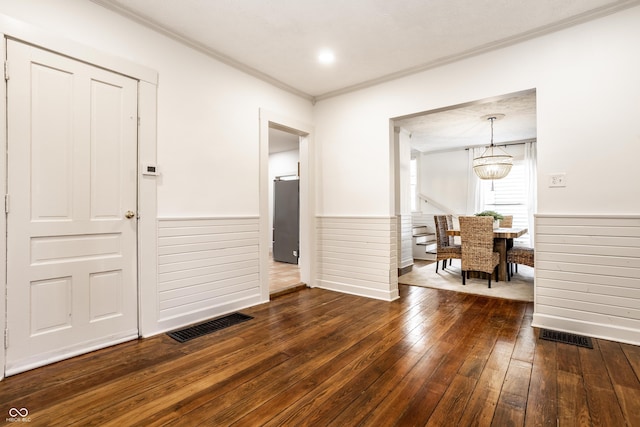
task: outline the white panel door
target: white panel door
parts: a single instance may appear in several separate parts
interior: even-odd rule
[[[137,149],[137,81],[66,57],[10,40],[7,46],[9,68],[8,95],[8,176],[9,211],[7,218],[8,235],[6,371],[8,375],[138,336],[137,315],[136,205]]]

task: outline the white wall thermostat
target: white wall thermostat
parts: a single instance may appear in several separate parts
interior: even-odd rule
[[[157,165],[155,164],[144,164],[142,169],[142,173],[143,175],[154,176],[158,176],[159,174],[159,169]]]

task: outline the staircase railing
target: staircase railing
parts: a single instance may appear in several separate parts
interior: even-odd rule
[[[419,199],[423,200],[429,204],[435,207],[439,210],[446,214],[449,214],[458,219],[459,215],[458,213],[457,213],[452,209],[423,194],[424,193],[419,193],[418,195]]]

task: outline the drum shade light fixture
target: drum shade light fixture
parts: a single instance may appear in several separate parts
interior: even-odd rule
[[[479,178],[485,180],[492,180],[504,178],[511,170],[513,162],[513,157],[499,147],[495,147],[493,141],[494,137],[493,126],[494,121],[503,118],[504,114],[493,114],[488,116],[483,117],[490,121],[491,125],[491,137],[490,144],[481,156],[473,159],[473,167],[474,171]]]

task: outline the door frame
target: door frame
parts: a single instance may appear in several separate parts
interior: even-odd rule
[[[294,119],[284,117],[270,111],[260,108],[259,113],[259,144],[260,148],[259,169],[260,255],[260,279],[261,301],[269,301],[269,243],[271,236],[271,226],[269,222],[269,138],[269,128],[271,127],[299,135],[300,139],[299,151],[300,171],[300,254],[299,261],[301,281],[311,287],[315,287],[315,159],[315,152],[313,138],[314,130],[312,126]]]
[[[101,52],[95,48],[78,43],[12,18],[0,14],[0,53],[3,64],[6,58],[6,39],[12,39],[35,46],[130,77],[138,81],[138,153],[137,206],[139,219],[137,228],[138,322],[138,332],[140,336],[154,335],[157,329],[157,308],[155,304],[157,269],[157,208],[156,177],[141,175],[142,165],[156,163],[156,112],[158,75],[156,71],[122,58]],[[6,215],[0,215],[0,278],[4,295],[4,303],[0,303],[0,330],[6,330],[6,290],[7,276],[6,272],[7,246],[6,232],[7,228]],[[0,96],[4,101],[0,102],[0,146],[7,153],[6,84],[0,84]],[[6,194],[7,188],[6,170],[8,160],[6,156],[0,162],[0,186]],[[0,352],[0,380],[5,377],[6,349]],[[9,63],[8,70],[10,79],[11,68]]]

